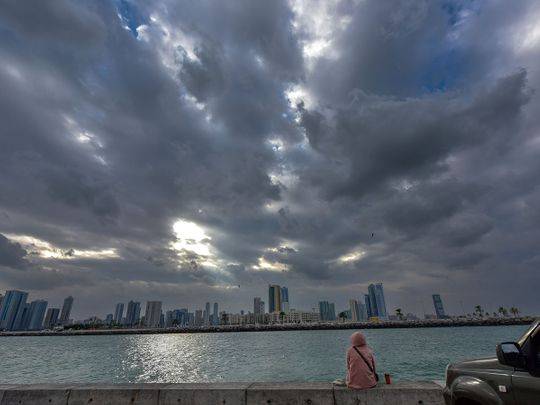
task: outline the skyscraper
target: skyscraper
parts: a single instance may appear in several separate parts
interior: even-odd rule
[[[219,317],[218,302],[214,303],[213,308],[212,321],[213,325],[219,325]]]
[[[122,323],[123,314],[124,310],[124,304],[122,303],[118,303],[116,306],[113,320],[116,324],[121,325]]]
[[[377,301],[375,297],[375,293],[374,286],[372,283],[368,288],[368,299],[371,310],[371,316],[376,317],[378,317],[378,314]]]
[[[336,319],[335,312],[335,307],[334,303],[331,303],[327,301],[320,301],[319,304],[319,310],[320,320],[323,321],[333,321]]]
[[[186,324],[187,322],[187,314],[188,312],[186,308],[182,309],[177,309],[169,311],[166,312],[166,318],[165,323],[167,327],[178,327]]]
[[[204,325],[206,326],[210,325],[210,304],[208,301],[205,306],[204,315]]]
[[[442,300],[439,294],[433,294],[432,296],[437,318],[440,319],[446,318],[446,316]]]
[[[175,318],[175,314],[173,310],[167,310],[165,314],[165,327],[167,327],[168,328],[173,326]]]
[[[43,322],[48,303],[47,301],[41,300],[36,300],[30,303],[28,320],[28,324],[26,328],[29,330],[41,330],[43,327]]]
[[[45,318],[43,325],[45,329],[51,329],[55,327],[53,326],[57,326],[60,309],[58,308],[48,308],[46,313]]]
[[[373,316],[374,316],[370,298],[369,294],[365,294],[364,296],[364,300],[366,309],[367,317],[369,318]]]
[[[351,316],[351,318],[350,318],[353,322],[357,322],[360,320],[359,317],[359,312],[358,303],[356,300],[352,299],[350,299],[349,302],[349,308]]]
[[[72,296],[68,296],[64,301],[61,313],[59,320],[59,324],[64,325],[68,324],[69,321],[73,303],[73,299],[74,300]]]
[[[129,301],[127,306],[126,315],[126,325],[129,326],[134,326],[138,324],[139,323],[141,307],[139,302]]]
[[[281,291],[282,291],[279,285],[269,285],[269,313],[278,313],[280,312],[282,307],[281,304]]]
[[[29,293],[17,290],[10,290],[6,292],[0,307],[0,329],[10,330],[14,330],[16,320],[22,319],[23,312],[25,309],[28,294]]]
[[[201,326],[203,323],[203,311],[199,309],[197,310],[195,310],[194,318],[194,322],[195,326]]]
[[[181,308],[180,311],[180,325],[184,326],[188,325],[190,321],[189,317],[189,313],[187,308]]]
[[[261,315],[265,313],[265,304],[260,297],[255,297],[254,300],[254,309],[253,311],[255,315]]]
[[[30,305],[29,303],[25,303],[23,307],[21,307],[17,313],[15,320],[13,324],[12,330],[18,331],[27,329],[29,321],[29,313]]]
[[[334,303],[329,303],[328,314],[328,320],[334,321],[336,320],[336,316],[335,305]]]
[[[288,288],[284,286],[285,287],[281,287],[281,311],[286,312],[284,313],[289,313],[290,307],[289,303],[289,299]]]
[[[357,303],[358,309],[358,313],[359,321],[367,321],[368,319],[367,311],[366,306],[363,302],[359,301]]]
[[[160,326],[161,320],[161,315],[162,301],[148,301],[146,306],[145,319],[145,326],[151,328],[156,328]]]
[[[373,314],[372,316],[377,316],[382,319],[387,319],[387,314],[385,301],[383,287],[382,283],[378,283],[374,284],[370,284],[368,287],[369,299],[371,310]]]

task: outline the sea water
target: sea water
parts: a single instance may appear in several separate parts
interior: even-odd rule
[[[352,330],[257,332],[89,336],[0,337],[0,383],[93,383],[97,382],[120,383],[149,382],[171,383],[190,382],[275,381],[331,381],[345,376],[345,355]],[[379,374],[390,373],[394,379],[423,380],[443,380],[447,363],[473,358],[495,356],[495,345],[500,342],[516,340],[528,326],[487,326],[483,327],[459,327],[363,330],[369,345],[374,349]]]

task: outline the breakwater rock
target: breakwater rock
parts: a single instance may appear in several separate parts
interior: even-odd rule
[[[211,333],[244,332],[283,331],[308,330],[364,329],[405,328],[446,327],[481,326],[527,325],[532,323],[535,319],[531,317],[515,318],[463,319],[460,320],[450,319],[411,321],[352,322],[305,323],[289,324],[262,324],[228,325],[198,327],[146,328],[84,329],[67,329],[56,331],[24,331],[0,332],[0,336],[48,336],[85,335],[144,334],[181,333]]]

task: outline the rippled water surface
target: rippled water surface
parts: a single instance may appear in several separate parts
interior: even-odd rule
[[[0,337],[0,383],[73,382],[193,382],[216,381],[326,381],[344,377],[345,356],[350,330],[328,331],[246,332],[240,333],[97,336]],[[380,373],[389,372],[397,379],[443,379],[445,366],[450,362],[470,358],[495,355],[495,345],[500,342],[517,339],[527,328],[526,326],[504,326],[500,327],[467,327],[364,330],[367,340],[375,352]]]

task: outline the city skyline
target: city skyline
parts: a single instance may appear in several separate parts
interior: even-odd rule
[[[235,312],[224,310],[219,312],[219,302],[207,302],[202,310],[195,307],[175,308],[165,305],[160,301],[147,301],[145,313],[141,315],[141,302],[129,300],[124,317],[124,303],[116,303],[113,313],[102,316],[95,314],[85,320],[69,318],[75,300],[71,295],[64,299],[62,309],[49,307],[47,301],[39,299],[27,303],[29,296],[26,291],[8,290],[4,296],[0,294],[0,330],[41,330],[81,323],[96,323],[118,327],[138,327],[157,328],[177,326],[218,326],[223,322],[232,323],[303,322],[334,322],[346,319],[351,322],[361,322],[409,319],[445,319],[458,316],[506,316],[510,313],[514,316],[523,312],[518,308],[512,307],[502,311],[500,306],[492,312],[478,304],[470,313],[447,314],[440,294],[432,294],[433,309],[435,313],[429,311],[418,314],[409,311],[405,313],[403,308],[396,308],[393,314],[388,312],[382,282],[368,285],[367,294],[359,293],[360,299],[349,298],[347,306],[337,314],[335,302],[323,301],[309,309],[289,308],[289,292],[287,287],[273,284],[268,285],[269,299],[275,296],[282,300],[279,311],[274,310],[266,312],[264,303],[259,296],[253,298],[253,310]]]

